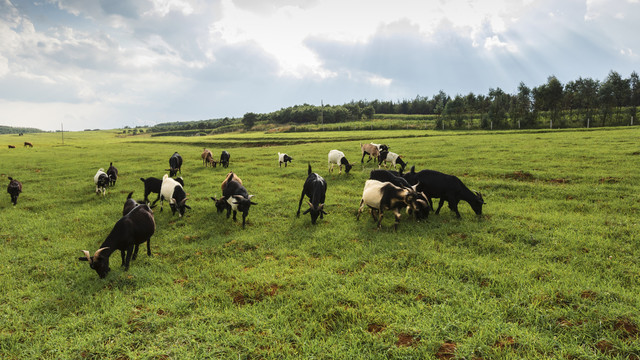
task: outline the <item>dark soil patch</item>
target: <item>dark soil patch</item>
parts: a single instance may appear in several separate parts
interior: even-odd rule
[[[514,348],[518,346],[517,342],[515,340],[512,336],[501,336],[495,343],[493,347],[502,349],[506,348]]]
[[[504,176],[507,178],[519,181],[533,181],[534,177],[531,173],[523,171],[514,171],[513,173],[507,174]]]
[[[384,330],[385,328],[384,326],[379,324],[373,323],[372,323],[368,325],[367,330],[368,332],[373,334],[377,334]]]
[[[596,349],[602,353],[607,354],[611,354],[614,352],[614,348],[612,343],[606,340],[602,340],[595,344]]]
[[[400,347],[401,346],[409,347],[410,346],[416,346],[420,339],[410,334],[404,333],[400,333],[398,336],[398,341],[396,342],[396,346]]]
[[[603,184],[606,183],[612,184],[620,182],[622,180],[621,178],[611,177],[604,177],[599,180],[599,182]]]
[[[596,299],[597,295],[597,293],[593,291],[589,290],[586,290],[581,293],[581,298],[586,299],[592,300]],[[588,253],[588,249],[586,252]]]
[[[444,342],[439,348],[435,355],[437,359],[443,360],[446,359],[451,359],[455,358],[456,348],[456,344],[452,342]]]
[[[633,338],[637,338],[640,334],[640,332],[636,324],[625,318],[621,318],[614,325],[614,329],[621,332],[621,338],[626,339]]]
[[[561,178],[557,178],[555,179],[550,179],[549,182],[551,183],[562,184],[569,183],[570,181],[569,179]]]

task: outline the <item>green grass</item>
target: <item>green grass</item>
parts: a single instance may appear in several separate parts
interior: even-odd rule
[[[0,198],[0,358],[5,359],[131,359],[416,358],[444,358],[452,349],[457,358],[512,359],[638,359],[640,355],[640,263],[639,235],[640,185],[640,131],[636,128],[487,132],[381,131],[221,135],[195,138],[134,136],[120,137],[113,131],[65,133],[63,146],[59,134],[0,135],[0,183],[8,184],[7,175],[22,181],[25,189],[14,208],[7,193]],[[373,166],[357,164],[349,175],[327,172],[327,151],[341,148],[352,163],[360,160],[359,142],[386,142],[410,164],[458,175],[470,188],[482,191],[487,203],[479,219],[465,202],[460,204],[461,221],[447,208],[420,224],[404,216],[396,233],[390,216],[377,231],[370,215],[355,219],[363,184]],[[136,200],[143,196],[142,177],[163,175],[171,153],[178,150],[185,160],[182,173],[192,209],[183,219],[155,209],[157,229],[151,241],[152,258],[142,251],[126,273],[122,270],[117,252],[111,259],[112,270],[104,280],[78,258],[84,248],[94,253],[120,216],[127,193],[133,189]],[[251,208],[246,229],[217,213],[210,197],[220,195],[219,186],[228,169],[202,167],[200,154],[204,145],[218,155],[223,148],[231,152],[231,169],[238,174],[258,205]],[[307,170],[307,162],[328,181],[326,210],[329,214],[314,227],[308,216],[294,217]],[[120,178],[104,199],[96,195],[92,178],[99,167],[107,168],[111,160],[120,170]],[[286,152],[295,159],[289,168],[277,166],[277,151]],[[34,142],[34,148],[6,149],[6,144]]]

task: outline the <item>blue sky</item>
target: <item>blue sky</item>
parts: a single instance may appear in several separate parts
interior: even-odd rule
[[[553,74],[563,83],[585,76],[602,81],[612,69],[625,77],[640,69],[640,0],[540,0],[455,0],[451,1],[309,0],[0,0],[0,125],[29,126],[54,131],[64,123],[65,130],[106,129],[179,121],[241,116],[248,112],[266,113],[297,104],[338,104],[361,99],[399,100],[432,95],[443,89],[449,95],[473,93],[484,94],[496,86],[513,94],[521,81],[531,88],[543,84]]]

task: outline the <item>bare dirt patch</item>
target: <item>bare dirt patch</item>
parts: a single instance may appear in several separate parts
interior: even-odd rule
[[[622,180],[621,178],[611,177],[606,177],[602,178],[598,181],[602,184],[606,183],[613,184],[618,183]]]
[[[398,340],[395,345],[399,347],[403,346],[407,347],[412,346],[416,346],[420,340],[420,339],[416,337],[413,335],[405,333],[400,333],[398,336]]]
[[[534,176],[530,173],[525,171],[521,171],[519,170],[505,175],[505,178],[511,179],[519,181],[531,181],[535,180]]]
[[[456,344],[453,342],[444,342],[439,348],[435,355],[437,359],[443,360],[447,359],[451,359],[455,358],[456,348]]]
[[[370,324],[368,324],[367,329],[368,332],[372,334],[377,334],[381,332],[385,329],[385,326],[380,324],[372,323]]]

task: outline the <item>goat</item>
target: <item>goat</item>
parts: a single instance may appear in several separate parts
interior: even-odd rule
[[[372,157],[377,159],[379,154],[379,149],[377,145],[372,143],[368,144],[364,144],[360,143],[360,146],[362,154],[361,163],[364,163],[364,156],[367,155],[369,156],[369,160],[367,162],[371,161]]]
[[[319,215],[322,220],[324,215],[328,214],[324,210],[324,206],[327,184],[325,180],[320,175],[313,173],[310,163],[308,166],[308,176],[305,181],[299,202],[299,206],[297,212],[296,217],[299,217],[301,205],[305,195],[312,201],[308,201],[309,207],[303,214],[310,213],[312,224],[315,224]]]
[[[96,173],[94,176],[94,182],[96,185],[96,194],[98,194],[102,192],[103,198],[106,194],[106,189],[109,184],[109,178],[107,174],[105,173],[103,168],[100,168]]]
[[[294,159],[285,153],[282,153],[278,152],[278,153],[279,164],[280,168],[283,162],[285,165],[286,168],[287,166],[287,162],[289,162],[289,163]]]
[[[139,245],[147,241],[147,255],[151,257],[150,240],[155,231],[155,222],[152,210],[145,204],[137,204],[117,221],[113,228],[98,250],[91,256],[87,250],[82,250],[85,256],[78,259],[82,261],[88,261],[91,268],[97,272],[100,278],[104,278],[110,270],[109,265],[109,259],[111,254],[117,250],[121,251],[122,266],[128,271],[131,259],[136,259]]]
[[[424,193],[428,198],[430,206],[433,207],[431,198],[440,198],[440,202],[435,214],[438,214],[446,200],[450,209],[455,212],[457,217],[461,218],[457,205],[462,200],[467,201],[477,215],[482,215],[482,207],[485,203],[481,193],[477,192],[473,192],[466,187],[459,178],[453,175],[449,175],[433,170],[423,170],[417,173],[415,171],[415,166],[412,166],[410,172],[402,176],[411,184],[418,184],[417,190]]]
[[[345,165],[345,173],[348,174],[352,167],[352,164],[349,163],[344,154],[344,153],[338,150],[331,150],[328,154],[329,172],[333,171],[333,165],[339,165],[339,173],[341,173],[342,165]]]
[[[222,212],[230,207],[229,203],[227,202],[227,198],[223,195],[221,198],[217,199],[214,197],[210,197],[215,203],[216,208],[218,213]],[[242,186],[242,181],[236,174],[231,171],[226,176],[224,180],[221,185],[221,189],[224,195],[224,193],[228,183],[232,180],[237,181]]]
[[[403,172],[406,166],[406,163],[402,160],[402,156],[399,155],[395,153],[387,151],[381,151],[378,157],[378,162],[379,168],[384,161],[385,165],[386,168],[387,161],[391,163],[394,169],[395,169],[397,164],[398,164],[402,167],[401,168],[400,172]]]
[[[16,180],[11,177],[8,177],[9,181],[10,181],[7,188],[7,192],[11,195],[11,201],[15,207],[16,203],[17,205],[17,200],[19,195],[22,191],[22,184],[20,181]]]
[[[108,175],[109,179],[109,184],[110,186],[114,186],[116,183],[118,176],[118,171],[116,167],[114,167],[112,161],[106,173]]]
[[[208,149],[204,148],[203,153],[201,155],[203,161],[203,165],[206,167],[210,165],[213,167],[216,167],[217,163],[213,158],[212,152]]]
[[[397,229],[400,217],[399,209],[407,207],[415,209],[416,191],[412,188],[404,188],[398,187],[389,182],[383,182],[376,180],[366,180],[359,209],[357,215],[358,220],[365,205],[372,209],[372,215],[375,221],[374,211],[378,211],[378,228],[380,228],[384,210],[390,210],[394,212],[395,216],[395,220],[394,229]]]
[[[144,202],[149,204],[148,195],[151,193],[156,193],[159,195],[153,203],[152,207],[160,200],[160,196],[162,184],[162,179],[152,177],[148,177],[147,179],[141,177],[140,179],[144,184]],[[175,179],[179,183],[184,187],[184,180],[180,177]]]
[[[417,188],[414,184],[413,188],[404,177],[403,179],[400,172],[388,170],[376,169],[370,172],[370,179],[385,182],[389,182],[398,187],[405,188],[412,188],[417,191]],[[407,207],[407,212],[414,215],[417,220],[428,218],[428,215],[431,210],[428,199],[424,193],[417,192],[416,197],[415,208]]]
[[[169,176],[172,177],[176,175],[179,171],[181,174],[181,166],[183,162],[183,161],[182,157],[177,153],[179,152],[174,152],[174,154],[170,157],[169,162],[170,168],[165,170],[165,171],[169,171]]]
[[[407,188],[412,186],[403,178],[399,172],[389,170],[379,169],[371,170],[369,179],[377,180],[383,182],[390,182],[395,185],[399,187],[405,187]]]
[[[220,156],[220,164],[225,168],[227,168],[229,165],[230,160],[230,156],[229,152],[223,150]]]
[[[8,145],[8,148],[10,149],[14,149],[17,148],[13,145]]]
[[[389,151],[389,146],[385,144],[381,144],[369,143],[377,147],[380,152],[385,151]]]
[[[33,146],[34,145],[30,142],[24,142],[24,147],[28,147],[32,148]]]
[[[160,195],[161,201],[161,213],[163,210],[163,202],[165,199],[168,200],[173,215],[178,211],[180,217],[182,217],[187,209],[192,209],[185,203],[188,199],[181,183],[165,174],[163,177],[162,182]]]
[[[251,205],[256,205],[258,204],[250,200],[255,196],[253,195],[249,195],[245,187],[236,180],[230,179],[226,184],[223,194],[223,199],[224,197],[229,205],[226,207],[227,211],[227,218],[229,218],[232,210],[233,212],[233,220],[237,222],[236,216],[238,211],[242,212],[242,227],[245,228],[246,217],[247,217]]]

